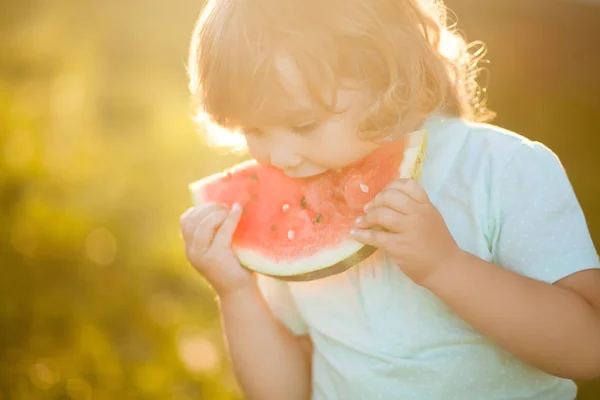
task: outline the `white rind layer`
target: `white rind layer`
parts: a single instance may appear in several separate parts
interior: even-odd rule
[[[427,137],[427,131],[424,129],[411,133],[408,137],[408,142],[404,152],[404,157],[399,169],[399,178],[416,178],[414,175],[417,161],[424,151],[424,146],[426,145]]]
[[[290,276],[303,274],[323,269],[333,265],[353,255],[365,245],[350,239],[341,243],[337,246],[333,248],[329,247],[319,251],[313,255],[293,260],[282,260],[276,261],[271,258],[263,256],[259,252],[248,249],[240,248],[234,248],[234,254],[238,257],[241,264],[254,271],[265,274],[275,276]]]
[[[335,247],[328,247],[312,255],[293,260],[277,260],[264,256],[258,252],[247,248],[234,247],[233,251],[243,266],[256,272],[272,276],[285,277],[301,275],[327,268],[353,255],[366,245],[348,238]],[[416,165],[424,154],[427,137],[427,130],[419,130],[409,135],[402,162],[399,168],[399,178],[417,178],[420,170],[420,165]],[[205,200],[202,195],[202,186],[210,180],[205,179],[191,183],[189,186],[194,204],[199,205],[204,204]],[[220,175],[216,175],[213,179],[218,179]],[[249,161],[239,166],[254,162]]]

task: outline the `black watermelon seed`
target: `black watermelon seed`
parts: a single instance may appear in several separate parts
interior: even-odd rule
[[[302,209],[306,209],[307,207],[307,203],[305,198],[304,196],[300,198],[300,204],[302,208]]]
[[[322,214],[318,213],[318,215],[317,213],[313,219],[313,223],[319,223],[321,222],[323,218]]]

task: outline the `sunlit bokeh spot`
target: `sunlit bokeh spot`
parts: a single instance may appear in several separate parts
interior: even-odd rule
[[[92,397],[92,390],[88,382],[83,379],[77,378],[71,378],[73,379],[68,379],[66,387],[68,393],[72,400],[90,400]]]
[[[104,228],[99,228],[92,231],[87,237],[85,243],[85,252],[88,258],[95,263],[101,266],[106,266],[111,264],[117,256],[118,250],[118,242],[114,235],[108,230]]]
[[[51,388],[59,382],[60,378],[60,373],[55,363],[50,360],[38,360],[35,364],[30,365],[29,372],[30,379],[32,384],[38,388],[46,390]]]
[[[85,78],[82,74],[70,73],[65,73],[55,78],[52,84],[51,91],[52,100],[51,104],[53,116],[57,118],[71,118],[81,116],[82,108],[86,103],[86,82]]]
[[[179,336],[178,344],[179,356],[182,361],[189,371],[196,373],[206,373],[216,370],[221,364],[221,359],[220,354],[215,345],[206,337],[198,333],[184,333]]]

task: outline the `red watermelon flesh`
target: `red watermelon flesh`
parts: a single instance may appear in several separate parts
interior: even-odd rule
[[[402,175],[402,167],[411,175],[422,154],[425,133],[419,133],[395,142],[384,144],[364,159],[339,171],[330,171],[310,178],[291,178],[277,168],[250,161],[239,164],[226,171],[212,175],[191,184],[190,188],[196,204],[215,202],[230,206],[237,202],[243,207],[243,214],[232,239],[232,247],[242,264],[251,269],[266,274],[289,279],[312,279],[318,271],[335,266],[338,271],[350,267],[345,259],[351,258],[353,263],[357,261],[353,255],[362,250],[363,256],[372,253],[374,249],[363,249],[363,245],[349,238],[349,230],[354,226],[356,218],[363,215],[363,206],[371,200],[394,179]],[[321,272],[317,277],[330,274]]]

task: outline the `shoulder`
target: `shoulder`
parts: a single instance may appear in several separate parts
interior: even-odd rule
[[[532,140],[518,133],[493,125],[480,123],[466,122],[469,132],[469,137],[470,141],[474,146],[478,146],[492,154],[502,163],[509,165],[512,161],[524,159],[529,160],[534,164],[539,163],[552,163],[557,161],[558,157],[548,146],[541,142]]]
[[[472,178],[484,176],[487,180],[500,181],[508,174],[523,173],[527,176],[555,175],[564,173],[564,169],[555,152],[542,142],[535,141],[513,131],[491,124],[466,121],[459,118],[439,118],[429,120],[427,126],[430,136],[430,145],[428,149],[431,153],[431,158],[446,158],[455,172]]]

